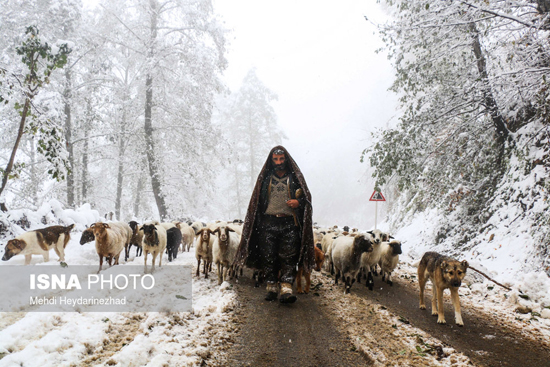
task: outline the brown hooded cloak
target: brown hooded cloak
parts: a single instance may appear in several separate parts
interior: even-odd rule
[[[298,264],[309,270],[313,269],[315,265],[314,252],[314,242],[312,224],[312,214],[311,195],[306,183],[305,179],[298,166],[286,149],[282,146],[276,146],[271,150],[265,163],[257,179],[248,208],[244,223],[242,235],[234,264],[241,266],[245,265],[251,268],[257,269],[261,268],[259,252],[259,229],[263,213],[260,212],[259,208],[260,196],[263,182],[273,171],[272,155],[275,150],[279,149],[285,151],[285,161],[287,164],[287,170],[295,177],[303,191],[304,200],[302,205],[296,210],[300,211],[297,216],[301,221],[300,225],[301,231],[301,242],[300,255]]]

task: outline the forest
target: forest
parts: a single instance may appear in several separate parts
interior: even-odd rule
[[[230,91],[220,78],[229,64],[226,58],[229,35],[210,0],[128,0],[123,3],[101,2],[91,9],[78,0],[5,1],[0,16],[0,120],[0,172],[2,176],[0,199],[4,209],[37,208],[53,197],[70,209],[86,204],[117,219],[148,218],[188,219],[206,216],[230,219],[243,217],[254,180],[269,148],[286,139],[272,104],[278,99],[251,68],[238,91]],[[374,132],[361,157],[367,171],[372,170],[376,188],[384,191],[389,199],[388,220],[393,231],[399,229],[418,213],[433,209],[443,213],[434,224],[435,244],[447,244],[458,253],[474,248],[495,228],[521,223],[533,240],[532,254],[540,268],[549,269],[548,155],[550,93],[549,88],[549,1],[386,1],[378,3],[387,11],[389,21],[375,25],[384,45],[378,52],[387,54],[396,74],[391,89],[399,98],[398,122]]]
[[[244,216],[252,179],[263,163],[265,150],[281,142],[284,134],[277,125],[276,115],[270,103],[278,97],[250,69],[239,90],[231,92],[222,82],[221,75],[227,66],[226,49],[228,30],[222,26],[216,15],[211,1],[141,0],[118,2],[102,2],[91,9],[78,0],[4,1],[0,18],[0,74],[1,164],[2,184],[0,195],[4,209],[38,208],[48,199],[57,198],[69,209],[88,203],[101,212],[122,220],[141,218],[187,219],[208,214],[228,218]],[[222,176],[227,194],[212,203],[217,180]]]
[[[391,221],[395,227],[416,213],[435,208],[443,213],[438,223],[434,223],[436,244],[446,244],[454,254],[469,251],[496,227],[508,227],[514,222],[524,224],[523,229],[533,237],[535,245],[531,255],[537,259],[537,267],[549,271],[548,190],[550,99],[548,83],[550,60],[549,50],[550,4],[546,1],[386,1],[393,20],[378,27],[397,75],[391,88],[400,96],[400,119],[394,128],[377,131],[372,139],[376,142],[365,150],[362,158],[373,167],[377,187],[382,187],[395,198]]]

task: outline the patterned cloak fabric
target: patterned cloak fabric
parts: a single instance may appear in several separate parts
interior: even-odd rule
[[[278,149],[283,150],[285,154],[287,166],[287,170],[296,178],[303,191],[303,200],[298,200],[304,204],[297,208],[299,212],[298,217],[301,221],[301,242],[300,255],[298,264],[303,265],[305,269],[311,270],[315,267],[314,258],[314,242],[312,224],[312,214],[311,195],[306,183],[305,179],[298,166],[286,149],[282,146],[276,146],[271,150],[265,163],[257,179],[248,208],[244,223],[242,235],[234,264],[241,266],[245,265],[251,268],[257,269],[261,269],[260,258],[258,245],[260,225],[263,214],[260,209],[260,197],[263,181],[273,173],[273,167],[272,156],[274,151]]]

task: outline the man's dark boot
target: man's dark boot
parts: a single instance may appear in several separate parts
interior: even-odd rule
[[[281,303],[293,303],[297,300],[296,296],[292,294],[292,285],[289,283],[281,283],[281,295],[279,299]]]
[[[277,299],[278,295],[277,290],[278,292],[277,284],[274,282],[268,282],[266,286],[267,294],[265,297],[265,300],[268,301],[273,301]]]

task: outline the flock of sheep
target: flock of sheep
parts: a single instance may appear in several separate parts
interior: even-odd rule
[[[83,232],[80,241],[81,245],[94,241],[99,260],[99,273],[102,269],[104,258],[110,265],[117,265],[123,251],[127,262],[132,246],[136,246],[136,256],[144,253],[144,272],[147,273],[148,255],[152,255],[152,273],[158,260],[158,266],[162,266],[163,253],[167,252],[169,262],[176,258],[179,250],[190,251],[190,247],[194,245],[197,262],[196,276],[200,276],[201,264],[205,279],[212,270],[212,264],[216,265],[219,284],[236,276],[239,270],[242,276],[242,269],[238,269],[233,265],[242,234],[242,221],[236,220],[232,222],[218,221],[209,223],[197,222],[163,222],[153,221],[140,224],[134,221],[128,222],[98,222],[93,224]],[[345,285],[345,293],[349,293],[353,283],[365,277],[367,286],[372,290],[374,285],[373,274],[377,276],[377,266],[380,267],[383,281],[391,285],[391,274],[397,265],[401,251],[401,243],[389,235],[377,229],[363,233],[354,228],[351,232],[347,226],[341,230],[336,226],[329,228],[321,228],[314,226],[313,231],[316,249],[316,270],[320,270],[324,260],[325,269],[334,275],[335,283],[342,279]],[[63,253],[73,227],[53,226],[39,230],[31,231],[8,242],[3,260],[7,260],[12,256],[19,254],[26,256],[26,264],[30,262],[31,254],[43,254],[45,259],[50,249],[54,248],[63,262]],[[298,292],[302,294],[301,283],[302,273],[306,280],[305,294],[309,291],[310,271],[301,269],[298,281]],[[261,280],[261,272],[255,271],[257,278]]]
[[[206,279],[212,268],[212,264],[216,265],[219,284],[236,276],[238,271],[233,265],[242,234],[242,221],[237,220],[232,222],[219,221],[210,223],[196,222],[150,222],[140,225],[134,221],[127,224],[122,222],[96,223],[82,233],[81,244],[95,240],[101,271],[103,258],[107,258],[111,266],[111,258],[117,265],[120,254],[125,250],[125,259],[128,259],[130,247],[137,246],[136,255],[140,250],[144,252],[144,271],[147,272],[147,255],[152,254],[152,272],[158,257],[158,265],[162,266],[162,255],[166,250],[169,261],[177,257],[178,250],[187,251],[194,245],[197,262],[196,277],[200,275],[201,269]],[[379,266],[383,281],[392,284],[391,275],[397,265],[401,251],[401,243],[389,235],[377,229],[362,234],[356,229],[349,231],[348,227],[340,229],[336,226],[329,228],[322,228],[315,226],[313,230],[316,246],[324,255],[325,269],[334,275],[335,283],[342,279],[344,283],[345,293],[349,293],[353,283],[365,278],[367,287],[372,290],[374,286],[373,274],[377,276],[377,267]]]
[[[162,256],[165,251],[170,262],[177,257],[178,250],[189,251],[191,246],[195,243],[195,255],[198,261],[197,272],[198,277],[201,262],[204,262],[205,277],[211,269],[213,262],[217,265],[220,284],[233,274],[231,264],[235,257],[242,230],[242,223],[234,223],[218,222],[208,225],[201,222],[188,223],[184,222],[164,222],[152,221],[140,225],[135,220],[129,223],[121,222],[95,223],[83,232],[80,241],[81,245],[95,240],[95,245],[100,264],[98,272],[102,270],[103,258],[107,259],[109,265],[118,264],[123,250],[127,261],[132,246],[136,246],[136,255],[144,254],[144,272],[147,272],[147,258],[150,253],[152,257],[152,264],[151,271],[154,271],[156,261],[158,257],[158,266],[162,266]]]
[[[349,293],[352,285],[356,280],[366,279],[366,285],[372,291],[374,286],[373,274],[377,276],[377,266],[379,266],[382,274],[382,280],[392,285],[391,275],[398,263],[401,252],[401,241],[395,240],[392,236],[377,229],[362,234],[356,229],[349,230],[347,226],[340,230],[336,226],[326,229],[314,228],[315,246],[320,247],[325,256],[325,267],[334,276],[336,285],[341,277],[344,282],[345,293]]]

